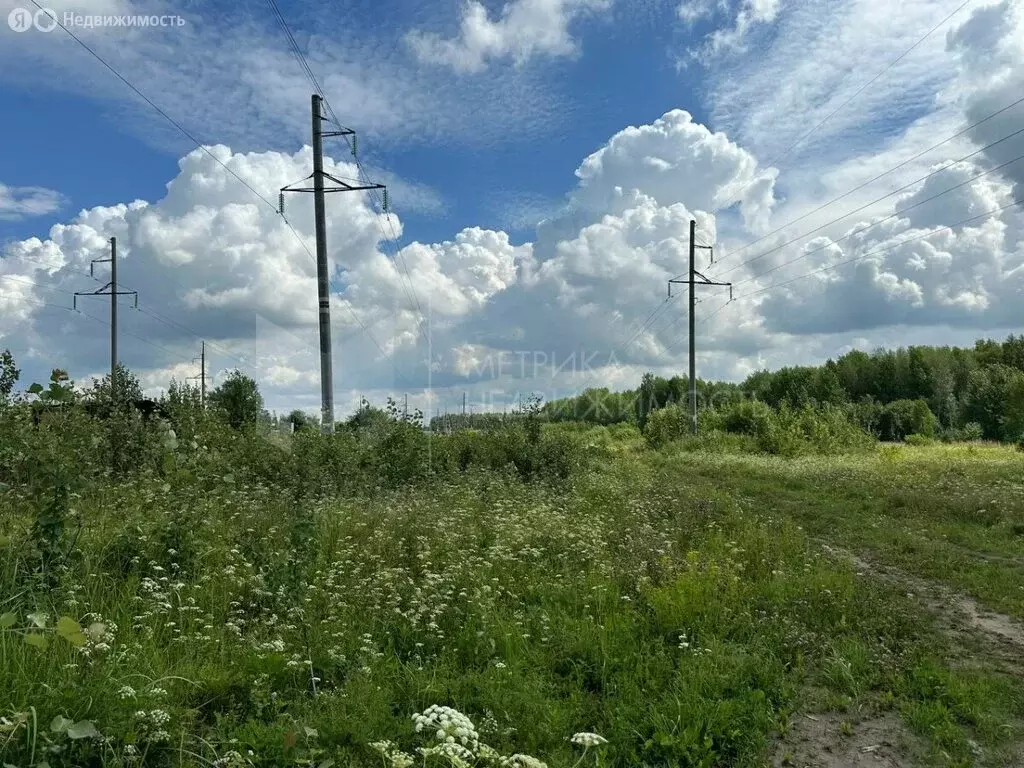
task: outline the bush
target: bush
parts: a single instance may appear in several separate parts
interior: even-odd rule
[[[643,432],[645,438],[650,446],[654,448],[659,448],[672,441],[681,439],[691,433],[691,425],[690,416],[683,407],[673,404],[649,413]]]
[[[971,442],[983,440],[984,435],[983,428],[978,422],[969,422],[962,427],[946,430],[942,435],[942,439],[949,442]]]
[[[872,437],[857,426],[847,411],[835,406],[806,406],[795,410],[784,404],[776,410],[759,401],[746,401],[727,405],[723,408],[703,410],[699,416],[699,435],[695,438],[689,435],[689,416],[681,406],[670,406],[651,413],[644,434],[649,445],[656,448],[676,440],[686,440],[688,448],[712,445],[716,439],[721,443],[715,450],[732,448],[784,456],[793,456],[808,453],[831,454],[864,449],[874,442]],[[749,438],[743,441],[722,442],[722,435],[734,435]]]
[[[706,431],[701,431],[696,435],[686,435],[675,443],[680,450],[721,454],[738,453],[758,453],[762,451],[757,439],[753,436],[726,432],[718,429],[714,429]]]
[[[755,436],[761,435],[770,429],[775,414],[767,404],[756,400],[747,400],[728,407],[722,411],[721,425],[725,432]]]
[[[933,437],[938,427],[938,420],[924,400],[908,400],[904,399],[891,402],[882,408],[879,421],[879,438],[885,441],[898,442],[904,440],[909,434],[916,434],[928,437]]]

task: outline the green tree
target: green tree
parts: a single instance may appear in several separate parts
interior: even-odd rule
[[[835,361],[828,360],[824,367],[817,369],[811,383],[811,397],[820,404],[840,404],[846,400],[846,394],[842,386]]]
[[[101,379],[93,379],[92,389],[87,392],[87,401],[93,403],[108,413],[113,406],[119,408],[128,403],[143,399],[143,393],[140,380],[126,367],[118,362],[115,372],[117,385],[116,390],[116,403],[112,400],[111,379],[110,373],[106,375]]]
[[[247,424],[255,424],[260,418],[263,411],[264,402],[255,380],[239,371],[235,370],[230,373],[225,381],[210,393],[208,399],[211,406],[221,412],[233,429],[240,429]]]
[[[971,375],[968,384],[967,398],[964,407],[966,420],[978,423],[982,427],[984,439],[997,440],[1004,439],[1004,424],[1006,420],[1008,403],[1012,400],[1011,391],[1016,383],[1022,376],[1020,371],[1000,363],[996,363],[974,371]]]
[[[926,347],[910,347],[909,352],[909,395],[915,398],[929,399],[935,394],[935,380],[933,367],[928,358]]]
[[[1002,353],[1003,363],[1019,370],[1024,371],[1024,334],[1015,336],[1012,333],[1002,345]]]
[[[1002,440],[1015,442],[1024,441],[1024,374],[1012,378],[1007,384],[1005,394],[1004,407]]]
[[[0,401],[4,401],[10,396],[13,391],[14,386],[20,376],[20,369],[16,368],[13,356],[9,349],[5,349],[0,356]]]
[[[304,429],[309,429],[315,427],[315,420],[303,411],[299,409],[295,409],[290,412],[285,421],[292,425],[293,430],[297,432]]]

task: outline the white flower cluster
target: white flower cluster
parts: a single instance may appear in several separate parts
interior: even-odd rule
[[[590,732],[580,732],[573,735],[570,740],[574,744],[582,746],[586,749],[608,743],[606,739],[598,734]]]
[[[433,705],[422,713],[413,716],[416,731],[436,741],[433,745],[418,748],[418,752],[426,761],[433,757],[440,758],[453,768],[465,768],[482,763],[511,768],[548,768],[543,761],[526,754],[515,754],[511,756],[503,756],[496,750],[479,740],[479,735],[471,719],[452,707]],[[498,733],[502,730],[491,713],[487,712],[483,721],[491,733]],[[379,742],[371,745],[387,759],[393,748],[390,742]],[[392,761],[392,768],[407,768],[405,763],[399,764]]]
[[[475,755],[471,750],[459,744],[446,741],[434,746],[423,748],[419,748],[418,752],[426,759],[432,756],[444,758],[454,768],[469,768],[475,760]]]
[[[411,755],[402,751],[391,741],[385,740],[372,743],[369,746],[380,753],[386,764],[393,768],[409,768],[414,764],[415,760]]]
[[[145,731],[147,740],[155,743],[168,741],[171,735],[162,727],[169,723],[171,719],[170,715],[165,710],[155,709],[148,712],[144,710],[140,710],[136,711],[135,716],[139,722],[139,726]]]
[[[433,705],[421,713],[412,716],[417,733],[432,732],[439,742],[450,744],[458,743],[473,750],[477,749],[479,745],[479,735],[470,719],[459,711],[450,707]]]
[[[547,764],[538,759],[528,755],[522,754],[515,754],[510,757],[502,757],[499,764],[504,768],[547,768]]]
[[[104,621],[99,614],[91,614],[94,619],[83,631],[87,641],[78,648],[80,654],[88,658],[95,654],[103,654],[109,652],[114,644],[117,625],[112,622]]]
[[[696,655],[707,654],[711,653],[711,650],[707,648],[703,648],[690,642],[686,634],[680,634],[678,647],[679,649]]]

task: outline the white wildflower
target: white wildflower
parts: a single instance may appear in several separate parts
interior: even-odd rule
[[[608,743],[606,739],[598,734],[590,732],[580,732],[573,735],[570,740],[573,743],[588,748]]]
[[[547,764],[538,759],[528,755],[522,754],[515,754],[510,757],[505,757],[501,759],[500,766],[511,768],[547,768]]]
[[[432,732],[438,741],[448,745],[457,744],[475,750],[479,742],[479,736],[473,723],[468,717],[453,708],[433,705],[425,711],[412,716],[417,732],[427,731]]]

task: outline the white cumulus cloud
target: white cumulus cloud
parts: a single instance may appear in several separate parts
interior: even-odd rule
[[[482,3],[477,0],[467,0],[463,6],[458,36],[447,39],[435,33],[415,29],[406,34],[406,42],[421,61],[448,66],[459,72],[481,72],[492,61],[510,57],[519,67],[537,55],[560,57],[576,55],[579,45],[568,30],[571,22],[581,15],[610,8],[611,0],[513,0],[504,6],[499,17],[493,21]]]

